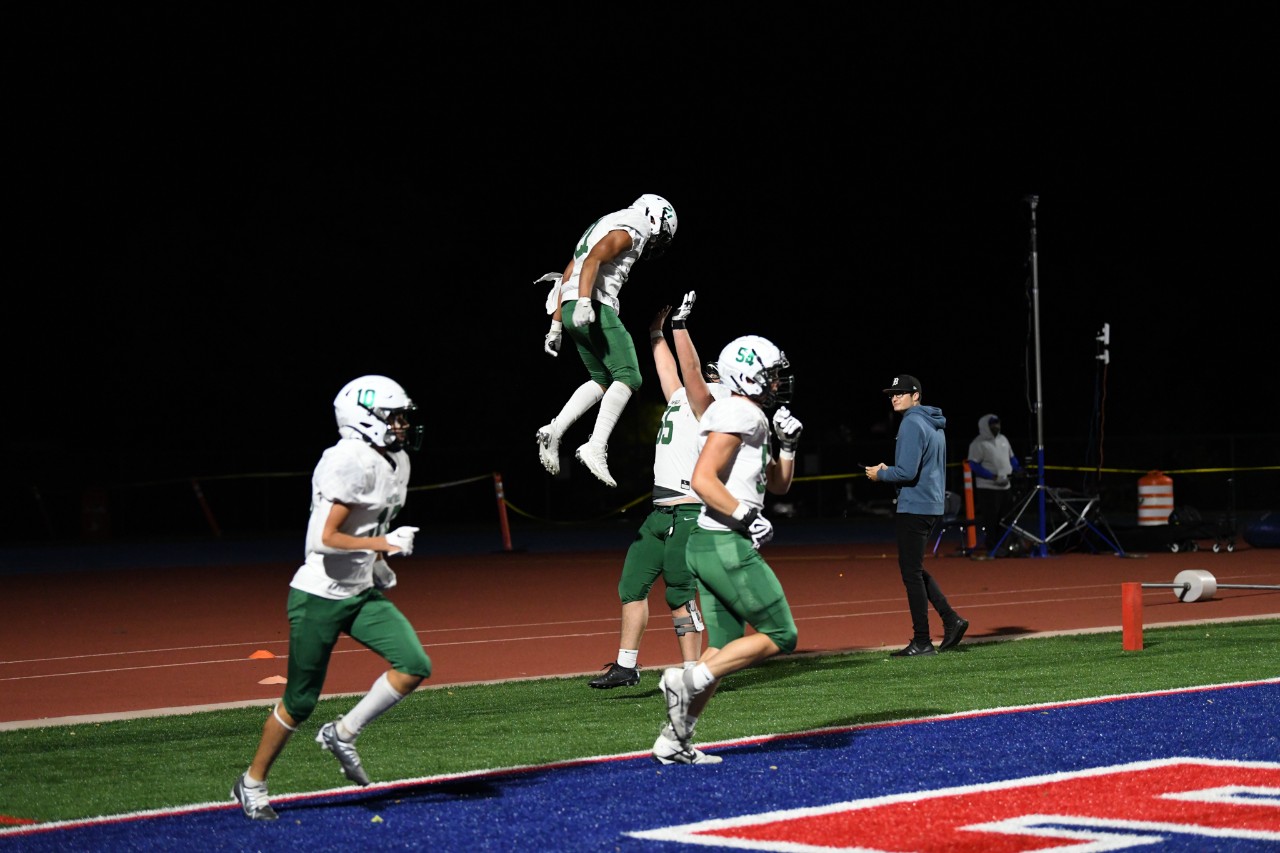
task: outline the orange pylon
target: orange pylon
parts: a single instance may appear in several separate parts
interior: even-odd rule
[[[973,487],[973,476],[969,462],[966,460],[962,463],[963,471],[964,501],[965,513],[967,523],[965,526],[967,547],[971,550],[976,549],[977,541],[976,532]]]

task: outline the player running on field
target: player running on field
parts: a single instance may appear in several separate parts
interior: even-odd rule
[[[698,582],[708,644],[696,668],[666,668],[659,684],[667,703],[668,724],[663,729],[689,750],[696,722],[724,676],[796,648],[796,626],[781,584],[758,550],[772,538],[774,528],[762,514],[765,492],[787,494],[794,474],[796,448],[803,426],[785,406],[776,409],[772,420],[781,448],[776,460],[771,453],[769,409],[790,400],[793,380],[786,355],[769,340],[753,335],[736,338],[721,353],[717,363],[720,380],[732,390],[732,397],[713,402],[700,421],[700,452],[692,477],[692,488],[705,504],[687,544],[687,559]],[[756,633],[746,635],[745,625],[752,625]]]
[[[282,699],[265,721],[259,744],[249,769],[237,778],[230,793],[251,820],[276,820],[266,784],[269,772],[293,733],[312,715],[320,696],[333,648],[343,632],[383,657],[391,665],[347,714],[321,726],[315,740],[336,758],[345,777],[362,786],[370,783],[353,742],[365,727],[404,698],[431,674],[432,664],[411,623],[382,592],[396,585],[396,576],[384,559],[389,554],[410,555],[417,527],[390,527],[405,502],[410,474],[409,450],[419,449],[423,426],[411,427],[408,416],[417,408],[399,384],[384,376],[368,375],[349,382],[333,401],[341,440],[324,452],[313,472],[311,512],[305,543],[305,560],[292,579],[286,608],[290,626],[287,683]]]
[[[626,554],[618,587],[623,612],[617,659],[606,666],[606,672],[588,683],[593,688],[605,689],[639,684],[638,656],[641,640],[649,619],[648,597],[655,581],[661,576],[685,668],[695,667],[701,653],[703,624],[696,600],[697,585],[686,563],[685,546],[703,505],[691,488],[692,470],[697,459],[698,419],[714,399],[730,397],[730,390],[712,379],[709,385],[686,325],[697,294],[688,292],[671,320],[672,332],[679,363],[673,357],[662,328],[671,308],[660,309],[650,326],[650,343],[667,406],[661,419],[655,441],[653,505]],[[666,729],[654,746],[653,755],[660,764],[714,762],[721,760],[693,749],[666,734]]]

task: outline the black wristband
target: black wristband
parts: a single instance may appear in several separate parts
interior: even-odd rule
[[[672,319],[671,324],[673,329],[686,329],[686,319]]]
[[[741,520],[734,520],[735,523],[739,525],[735,530],[748,536],[750,535],[749,530],[751,525],[760,514],[759,510],[753,507],[747,512]]]

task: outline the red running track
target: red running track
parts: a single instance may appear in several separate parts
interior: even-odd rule
[[[0,635],[0,729],[274,702],[281,694],[287,654],[286,594],[295,563],[273,562],[193,568],[188,566],[14,574],[6,577],[10,602]],[[396,562],[399,584],[390,594],[417,628],[436,669],[424,688],[516,678],[593,675],[616,654],[620,609],[616,596],[620,550],[545,553],[508,552],[407,558]],[[1074,554],[978,561],[940,555],[925,562],[959,612],[971,622],[966,644],[1056,632],[1120,630],[1122,583],[1170,583],[1182,569],[1208,569],[1220,584],[1280,585],[1280,554],[1244,547],[1230,553]],[[901,647],[911,632],[893,544],[770,545],[766,555],[785,587],[799,628],[798,654]],[[1211,601],[1179,603],[1171,589],[1143,589],[1144,625],[1280,616],[1280,591],[1220,589]],[[337,646],[325,695],[364,693],[385,666],[380,658],[346,638]],[[660,589],[655,589],[639,665],[653,670],[677,662],[677,647]]]

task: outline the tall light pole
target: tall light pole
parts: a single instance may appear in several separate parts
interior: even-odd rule
[[[1030,556],[1035,557],[1044,557],[1048,555],[1046,531],[1047,525],[1043,417],[1038,272],[1038,259],[1036,225],[1036,212],[1038,204],[1038,194],[1025,197],[1030,206],[1030,252],[1034,333],[1035,378],[1036,384],[1035,408],[1037,425],[1036,454],[1038,473],[1038,540],[1031,549]]]

